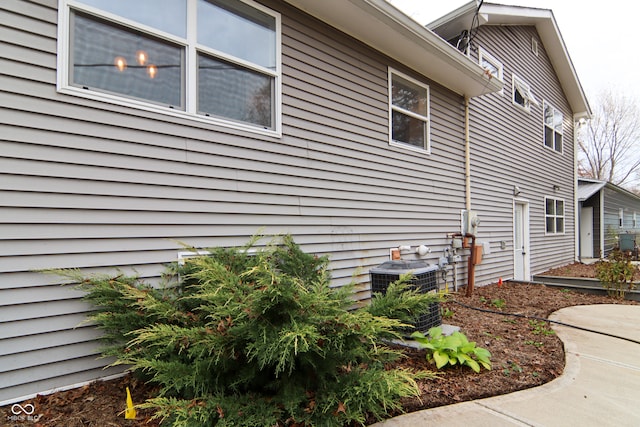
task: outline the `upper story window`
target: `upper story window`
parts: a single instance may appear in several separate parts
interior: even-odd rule
[[[280,15],[249,0],[61,0],[58,86],[61,91],[150,110],[159,110],[170,114],[185,115],[201,120],[214,121],[227,126],[280,132]]]
[[[390,127],[390,143],[417,150],[430,151],[429,136],[429,117],[430,113],[429,100],[429,86],[400,73],[390,69],[389,73]]]
[[[625,209],[621,208],[619,210],[619,228],[623,228],[624,226],[624,210]]]
[[[512,74],[512,100],[514,104],[518,105],[528,111],[530,112],[531,104],[535,105],[539,105],[538,101],[534,97],[530,87],[528,84],[518,77]]]
[[[546,230],[546,234],[564,234],[564,223],[565,217],[564,204],[564,200],[546,197],[545,200],[545,210]]]
[[[550,105],[545,100],[544,105],[544,145],[549,148],[553,149],[558,152],[562,152],[563,148],[563,113]]]
[[[482,48],[480,46],[479,51],[479,65],[484,69],[492,76],[500,81],[503,81],[503,64],[495,58]]]

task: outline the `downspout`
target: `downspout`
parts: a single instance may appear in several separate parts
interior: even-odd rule
[[[582,262],[581,243],[582,234],[581,225],[581,205],[578,199],[578,187],[579,189],[578,180],[579,179],[578,172],[578,141],[579,137],[578,134],[581,125],[579,119],[576,121],[577,118],[574,114],[573,121],[573,135],[574,163],[573,167],[574,177],[574,186],[573,191],[574,201],[574,260]]]
[[[465,207],[467,211],[471,211],[471,176],[470,153],[470,138],[469,101],[469,97],[465,95],[464,99],[465,115],[464,121],[465,135]]]

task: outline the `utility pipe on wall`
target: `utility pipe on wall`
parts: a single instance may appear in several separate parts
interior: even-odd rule
[[[465,207],[467,211],[471,210],[471,176],[470,153],[470,133],[469,126],[470,128],[469,119],[469,97],[465,96],[464,99],[465,116],[464,120],[465,136]]]

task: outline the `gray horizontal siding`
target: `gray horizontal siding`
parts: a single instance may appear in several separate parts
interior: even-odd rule
[[[489,241],[493,250],[478,268],[477,275],[480,282],[495,281],[498,277],[513,278],[513,188],[516,184],[522,192],[518,197],[528,201],[530,212],[530,265],[532,274],[573,261],[575,256],[574,235],[574,167],[573,116],[556,75],[534,27],[502,26],[481,26],[475,41],[504,65],[504,94],[490,94],[471,100],[472,155],[472,206],[480,215],[479,239]],[[562,155],[543,146],[543,99],[562,111],[564,116],[563,141],[564,149]],[[544,196],[565,199],[565,234],[550,236],[545,234]],[[533,105],[529,113],[512,104],[511,82],[512,72],[529,84],[540,106]],[[539,55],[535,56],[531,51],[531,37],[539,41]],[[500,249],[501,241],[506,242],[506,249]],[[559,185],[560,191],[554,191],[552,185]]]
[[[635,211],[638,223],[640,223],[640,201],[638,198],[628,194],[613,190],[610,186],[605,186],[602,191],[604,191],[604,225],[603,229],[604,235],[604,248],[605,252],[604,256],[608,256],[612,250],[618,246],[619,242],[619,235],[625,233],[640,234],[640,228],[633,228],[633,215]],[[619,217],[620,209],[623,209],[623,226],[620,228]]]
[[[262,227],[264,233],[291,233],[308,252],[329,255],[334,287],[356,281],[356,299],[368,299],[368,270],[389,258],[389,248],[403,244],[431,246],[433,263],[446,245],[445,233],[458,230],[460,209],[464,207],[462,99],[431,83],[431,156],[388,145],[387,66],[412,74],[410,70],[281,2],[265,1],[266,5],[283,13],[283,137],[277,138],[56,93],[56,1],[0,1],[0,34],[4,43],[0,52],[0,336],[3,340],[0,362],[0,401],[104,376],[119,370],[102,371],[105,361],[97,359],[97,332],[89,326],[77,327],[91,309],[72,288],[60,286],[54,276],[37,272],[48,268],[82,268],[87,274],[109,272],[114,266],[156,284],[165,263],[175,261],[182,242],[199,247],[242,245]]]

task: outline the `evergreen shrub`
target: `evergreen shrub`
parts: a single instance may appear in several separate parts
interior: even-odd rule
[[[105,331],[103,356],[115,356],[117,365],[127,365],[134,372],[160,386],[160,394],[139,406],[154,409],[157,417],[165,420],[163,425],[190,427],[214,426],[325,426],[364,425],[367,415],[379,419],[402,410],[399,399],[420,394],[415,379],[435,376],[430,372],[390,367],[403,353],[384,344],[387,339],[400,338],[398,331],[407,327],[408,312],[426,307],[438,297],[410,292],[392,294],[370,306],[354,309],[352,286],[331,289],[327,258],[304,253],[289,235],[257,248],[258,237],[253,239],[243,248],[211,248],[210,255],[188,258],[183,266],[172,266],[173,280],[160,287],[153,287],[136,278],[124,275],[83,277],[80,271],[60,271],[56,272],[81,283],[80,288],[86,291],[86,299],[98,308],[89,318]],[[387,314],[404,313],[401,320],[377,314],[376,310]],[[394,310],[392,295],[397,295],[397,306]],[[404,279],[394,286],[402,288]]]

